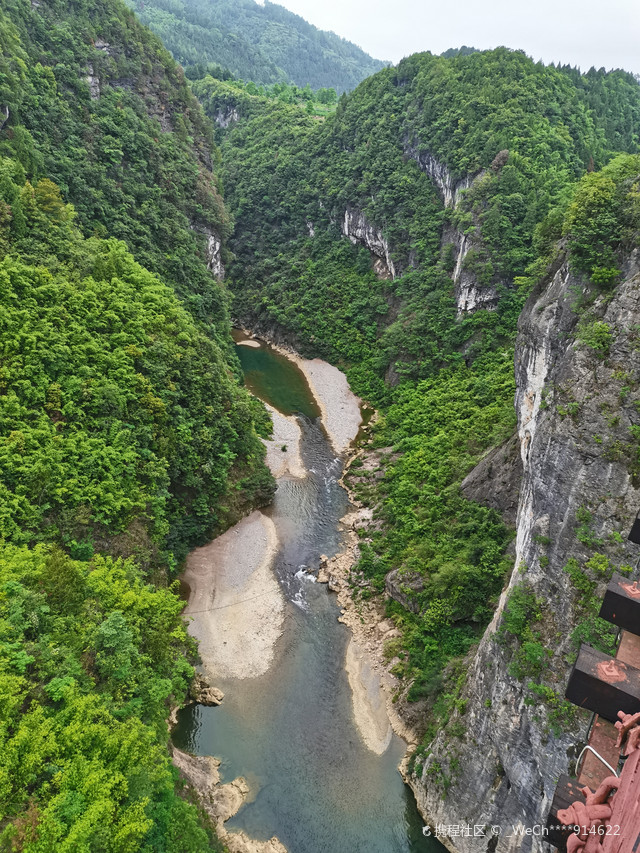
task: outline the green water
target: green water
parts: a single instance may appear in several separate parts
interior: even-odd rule
[[[252,393],[286,415],[302,414],[311,419],[319,417],[321,413],[315,400],[311,394],[305,375],[290,359],[267,347],[255,348],[240,345],[235,347],[244,373],[246,386]]]

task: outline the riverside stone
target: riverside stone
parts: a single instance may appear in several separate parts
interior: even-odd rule
[[[199,704],[207,706],[217,706],[221,704],[224,698],[224,693],[217,688],[211,686],[204,676],[197,674],[196,675],[190,689],[190,699]]]

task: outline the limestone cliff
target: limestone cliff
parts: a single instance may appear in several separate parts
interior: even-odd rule
[[[192,223],[191,229],[204,236],[206,243],[205,251],[208,269],[218,281],[223,281],[225,274],[225,268],[222,259],[222,239],[215,229],[208,225],[204,225],[200,223]]]
[[[455,287],[455,295],[459,316],[481,309],[494,310],[499,299],[497,287],[492,284],[487,285],[480,282],[470,262],[474,254],[478,254],[483,249],[481,237],[477,228],[472,228],[467,234],[452,222],[443,228],[442,247],[452,246],[454,264],[452,276]],[[452,173],[446,164],[440,161],[430,152],[426,150],[417,143],[406,139],[404,143],[405,156],[411,157],[436,185],[442,197],[445,208],[454,211],[463,204],[466,193],[486,174],[484,170],[457,178]]]
[[[239,122],[240,116],[237,106],[222,105],[215,114],[214,120],[218,127],[225,130],[233,123]]]
[[[423,815],[432,823],[502,825],[502,836],[449,838],[449,846],[460,851],[540,851],[547,848],[538,836],[513,836],[513,828],[545,823],[558,775],[569,771],[586,734],[589,715],[563,706],[562,699],[576,649],[575,630],[584,637],[593,627],[584,611],[584,593],[579,593],[572,578],[579,567],[634,566],[640,550],[625,540],[639,506],[638,455],[640,360],[637,319],[640,309],[640,258],[636,249],[625,265],[621,283],[611,291],[601,292],[573,274],[561,255],[546,279],[531,296],[520,318],[516,355],[518,433],[523,470],[518,509],[515,566],[496,613],[471,663],[457,712],[436,738],[421,765],[418,761],[412,783]],[[536,602],[530,620],[534,638],[547,650],[530,675],[518,657],[525,641],[505,632],[505,614],[515,587]],[[604,572],[594,572],[595,598],[604,592]]]
[[[494,310],[497,306],[499,297],[497,288],[492,285],[483,285],[479,280],[470,262],[473,256],[481,253],[483,249],[482,242],[477,234],[466,234],[450,223],[443,230],[441,242],[444,249],[450,244],[453,248],[454,267],[452,273],[457,308],[459,317],[480,309]]]
[[[389,245],[381,230],[371,223],[360,209],[349,207],[345,210],[341,225],[342,234],[347,237],[354,244],[358,244],[367,248],[371,254],[375,272],[381,279],[392,279],[396,277],[396,272]]]
[[[442,194],[445,207],[456,208],[460,202],[463,193],[471,187],[476,176],[466,175],[460,178],[455,178],[447,166],[428,151],[424,150],[417,144],[412,144],[407,140],[404,147],[405,154],[415,159],[420,167],[435,183]]]

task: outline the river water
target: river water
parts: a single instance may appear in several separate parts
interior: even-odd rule
[[[287,601],[284,635],[279,640],[273,665],[263,677],[215,682],[225,693],[224,703],[217,709],[194,705],[182,710],[172,738],[177,747],[199,755],[213,755],[221,759],[224,782],[244,775],[252,790],[252,799],[225,826],[244,830],[252,837],[265,840],[276,834],[291,853],[441,853],[444,849],[435,839],[422,837],[422,823],[410,789],[404,784],[397,768],[404,752],[404,744],[395,734],[386,752],[379,757],[366,748],[354,721],[351,692],[344,666],[349,630],[338,621],[339,607],[325,585],[315,583],[306,570],[317,565],[321,554],[332,556],[341,549],[340,519],[349,508],[348,496],[339,483],[343,464],[335,455],[320,422],[318,409],[304,375],[294,363],[265,345],[261,349],[238,346],[238,352],[250,390],[284,414],[296,413],[302,429],[301,453],[308,475],[304,479],[280,478],[273,505],[268,512],[277,527],[280,548],[273,566]]]

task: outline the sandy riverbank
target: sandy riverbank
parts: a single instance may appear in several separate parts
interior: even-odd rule
[[[282,634],[285,602],[271,568],[277,545],[276,528],[271,520],[259,512],[255,512],[224,535],[189,556],[184,578],[192,591],[185,614],[193,619],[189,631],[199,642],[200,654],[207,674],[211,679],[244,678],[264,674],[272,663],[276,641]],[[399,719],[391,697],[399,683],[390,673],[383,655],[383,644],[398,633],[392,623],[384,619],[380,604],[354,604],[348,582],[349,573],[357,558],[358,538],[353,529],[355,516],[345,517],[347,531],[344,550],[326,564],[319,579],[330,580],[330,588],[337,593],[342,612],[340,620],[349,626],[353,635],[345,654],[345,667],[351,689],[355,722],[368,749],[381,756],[391,743],[392,729],[410,745],[416,744],[416,734]],[[357,436],[362,420],[359,400],[350,389],[345,376],[336,368],[318,359],[308,360],[275,345],[277,350],[296,363],[304,373],[322,414],[323,424],[336,454],[345,454]],[[267,462],[276,479],[283,476],[304,477],[306,473],[300,454],[301,432],[297,418],[285,416],[268,406],[274,425],[273,438],[267,442]],[[237,342],[259,347],[256,340]]]
[[[383,646],[395,633],[394,625],[383,618],[378,606],[369,606],[363,623],[361,606],[354,603],[348,585],[348,579],[351,568],[357,560],[357,536],[349,527],[354,515],[342,519],[348,529],[344,550],[330,561],[327,572],[318,576],[326,580],[332,577],[332,589],[338,592],[338,600],[344,611],[339,620],[350,626],[352,638],[347,649],[345,665],[352,693],[354,719],[367,748],[380,755],[389,747],[393,730],[412,747],[417,743],[417,736],[398,716],[392,702],[392,695],[399,683],[389,672],[389,667],[384,663]],[[337,368],[319,359],[305,359],[289,349],[269,342],[271,347],[296,363],[307,379],[310,389],[320,408],[324,427],[336,453],[345,455],[356,438],[362,423],[361,400],[351,391],[345,375]],[[278,462],[277,449],[282,423],[291,421],[268,407],[274,419],[274,446],[267,461],[276,477],[280,467],[293,472],[288,462]]]
[[[200,656],[208,679],[244,678],[262,675],[269,669],[273,658],[275,645],[283,630],[285,603],[280,587],[272,571],[272,564],[278,546],[274,523],[259,511],[255,511],[211,543],[192,552],[187,558],[184,579],[190,589],[189,601],[183,615],[189,619],[188,631],[198,642]]]
[[[361,509],[344,517],[341,522],[347,527],[344,551],[323,563],[318,574],[318,581],[328,583],[330,590],[336,594],[342,612],[339,620],[350,628],[353,637],[347,650],[345,665],[352,690],[355,721],[367,747],[377,753],[385,739],[384,719],[382,709],[394,732],[406,742],[409,749],[400,768],[401,772],[405,771],[409,751],[417,746],[420,740],[419,732],[408,722],[404,701],[393,701],[402,688],[401,683],[390,671],[398,659],[388,659],[385,649],[389,641],[399,636],[400,632],[384,614],[384,602],[378,598],[361,601],[354,601],[349,581],[351,570],[357,561],[359,539],[355,528],[365,525],[370,518],[370,511]]]
[[[269,340],[253,337],[249,330],[241,330],[247,337],[243,339],[236,339],[236,345],[259,347],[264,343],[291,360],[302,370],[321,412],[322,422],[335,452],[340,455],[346,452],[356,437],[362,422],[361,406],[362,402],[351,390],[345,375],[336,367],[320,359],[306,359],[291,349]]]
[[[345,453],[355,439],[362,423],[361,406],[362,401],[351,391],[345,375],[337,368],[319,359],[308,360],[289,354],[304,373],[321,410],[323,424],[335,451],[339,454]]]
[[[368,749],[379,755],[383,754],[391,743],[392,731],[386,706],[386,697],[381,684],[379,674],[375,671],[373,663],[357,641],[352,638],[347,648],[345,665],[352,692],[354,715],[359,729]]]

